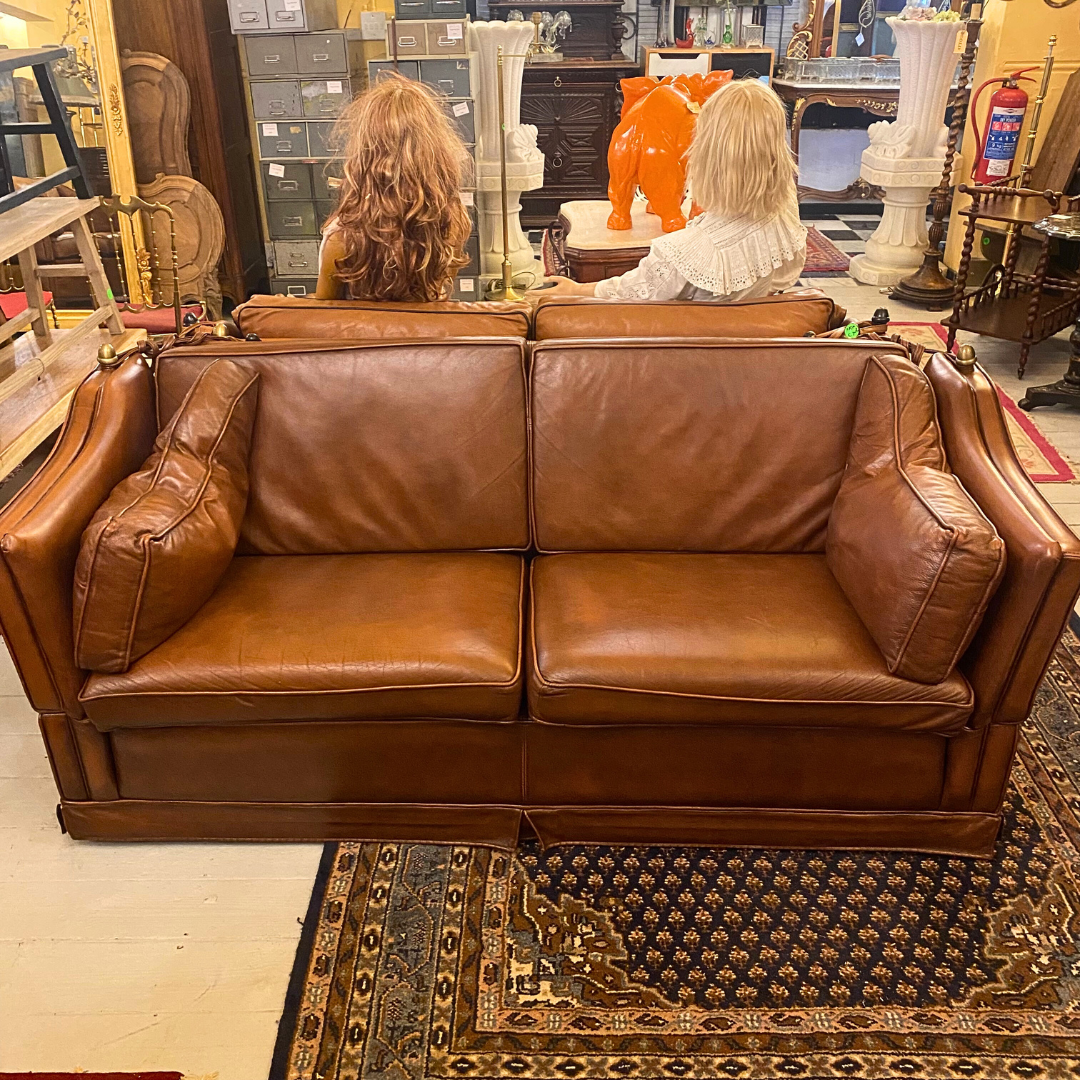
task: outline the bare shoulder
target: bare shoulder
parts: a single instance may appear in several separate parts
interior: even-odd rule
[[[316,295],[318,299],[339,299],[343,294],[342,284],[337,275],[337,262],[346,255],[344,240],[340,230],[332,228],[324,234],[320,248],[319,271]]]

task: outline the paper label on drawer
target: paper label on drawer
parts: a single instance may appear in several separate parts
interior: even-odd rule
[[[460,193],[462,204],[467,207],[472,207],[474,204],[474,194],[470,191],[465,191]]]
[[[343,94],[342,81],[338,80],[332,80],[327,82],[326,94]]]
[[[302,8],[302,0],[283,0],[283,9],[286,11],[300,11]]]
[[[453,115],[456,117],[460,117],[468,114],[470,112],[468,102],[463,101],[455,104],[452,108]]]
[[[463,23],[448,23],[446,26],[446,37],[450,40],[463,40]]]
[[[262,126],[262,132],[264,136],[271,137],[278,137],[278,125],[275,123],[264,123]]]
[[[272,163],[268,166],[268,172],[270,176],[277,178],[283,178],[285,175],[285,168],[282,164]]]
[[[475,291],[475,282],[471,279],[459,279],[458,284],[460,292],[471,292]]]

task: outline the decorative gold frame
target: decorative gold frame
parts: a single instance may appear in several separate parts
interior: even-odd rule
[[[128,200],[138,194],[123,88],[122,71],[116,35],[112,0],[81,0],[88,16],[102,103],[106,152],[114,194]],[[131,303],[139,303],[145,300],[139,273],[140,251],[145,255],[145,242],[140,221],[120,214],[120,230],[124,268]]]

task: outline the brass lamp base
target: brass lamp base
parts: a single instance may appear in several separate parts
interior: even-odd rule
[[[930,311],[939,311],[944,310],[951,305],[955,291],[955,285],[942,274],[940,268],[940,258],[936,250],[928,250],[925,255],[922,266],[913,274],[897,283],[890,292],[890,298],[903,301]]]

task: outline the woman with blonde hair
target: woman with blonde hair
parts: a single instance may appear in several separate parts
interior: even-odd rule
[[[472,225],[460,195],[463,171],[468,167],[468,153],[433,92],[420,83],[392,73],[353,100],[342,115],[337,128],[344,144],[344,172],[337,208],[324,228],[317,293],[319,299],[347,298],[386,301],[433,301],[445,298],[458,271],[468,263],[464,250]]]
[[[753,79],[730,81],[709,98],[699,114],[688,156],[688,181],[693,200],[703,211],[682,229],[653,239],[649,253],[633,271],[595,283],[576,283],[561,277],[544,295],[586,295],[609,299],[664,300],[733,300],[763,296],[795,285],[805,262],[806,230],[799,221],[794,162],[786,141],[786,115],[780,99],[770,88]]]

